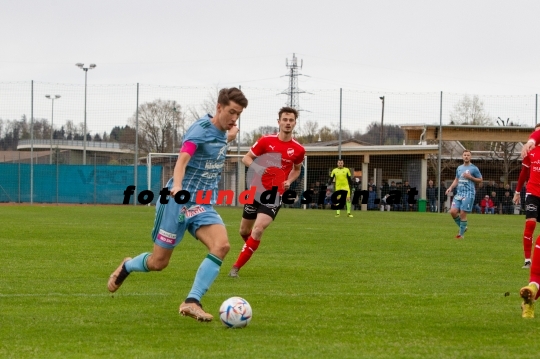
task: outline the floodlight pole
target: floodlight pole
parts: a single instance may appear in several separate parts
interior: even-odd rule
[[[53,126],[54,106],[54,101],[55,99],[59,99],[62,96],[58,95],[54,95],[54,97],[50,95],[46,95],[45,97],[51,100],[52,100],[51,120],[51,126],[50,145],[50,164],[52,164],[52,151],[53,133],[54,131]]]
[[[383,145],[384,144],[383,139],[384,141],[384,112],[385,102],[385,98],[386,97],[382,96],[380,98],[382,101],[382,110],[381,123],[380,138],[379,145]]]
[[[94,64],[90,64],[88,65],[80,63],[77,63],[76,66],[82,69],[85,73],[85,93],[84,114],[84,121],[83,154],[83,165],[86,165],[86,145],[87,139],[86,141],[87,133],[87,74],[89,69],[93,69],[97,66]]]

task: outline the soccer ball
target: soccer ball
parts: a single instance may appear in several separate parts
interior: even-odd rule
[[[242,328],[247,326],[251,320],[252,316],[252,309],[249,303],[244,299],[240,297],[231,297],[223,302],[220,308],[220,319],[223,324],[224,325],[229,328]]]

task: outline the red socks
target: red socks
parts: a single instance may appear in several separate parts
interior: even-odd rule
[[[523,246],[525,259],[531,259],[532,243],[533,243],[532,239],[536,225],[536,220],[526,220],[524,233],[523,236]]]
[[[238,258],[234,266],[235,267],[239,269],[241,268],[248,262],[252,255],[257,249],[260,243],[260,241],[253,239],[250,235],[246,241]],[[540,259],[540,254],[539,257]]]
[[[534,249],[533,258],[530,271],[530,278],[529,282],[535,282],[540,284],[540,247],[535,245]],[[536,240],[537,244],[540,239],[540,235]],[[539,295],[540,297],[540,290],[537,295],[537,299]],[[533,259],[536,258],[536,260]]]
[[[241,236],[245,243],[251,235],[252,231],[250,231],[248,235],[241,235]]]

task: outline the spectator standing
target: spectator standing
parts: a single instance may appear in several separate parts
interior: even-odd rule
[[[396,183],[396,195],[392,197],[393,201],[394,201],[393,206],[394,211],[401,211],[403,210],[402,199],[403,193],[402,184],[403,183],[400,182]]]
[[[409,192],[411,188],[408,181],[405,181],[403,186],[402,189],[402,197],[403,207],[403,211],[407,211],[407,210],[411,211],[412,209],[413,204],[409,204]]]
[[[505,193],[501,201],[502,210],[502,214],[512,214],[513,212],[513,197],[510,196],[510,192],[509,191],[505,191]]]
[[[438,194],[439,192],[438,200],[439,198],[440,203],[439,205],[441,209],[441,212],[446,212],[447,209],[446,204],[447,197],[446,192],[446,188],[443,182],[440,183]]]
[[[377,209],[375,202],[377,196],[373,186],[369,186],[368,189],[368,203],[367,208],[368,210],[372,210]]]
[[[492,190],[490,198],[493,203],[494,211],[493,209],[494,214],[497,213],[497,214],[499,213],[498,210],[500,203],[500,201],[497,195],[497,192]]]
[[[429,206],[430,213],[431,212],[437,212],[437,202],[438,188],[434,186],[434,184],[433,180],[429,180],[428,182],[428,186],[426,190],[426,194]]]

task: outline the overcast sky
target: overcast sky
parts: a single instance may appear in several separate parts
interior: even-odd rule
[[[348,87],[362,90],[475,92],[490,93],[536,93],[540,91],[540,49],[537,42],[540,31],[540,1],[487,1],[467,0],[439,1],[427,0],[355,1],[285,0],[262,1],[234,0],[229,1],[97,0],[89,1],[67,0],[1,0],[0,27],[2,31],[0,80],[5,81],[24,81],[29,80],[66,83],[79,83],[83,76],[74,64],[78,62],[92,62],[98,64],[91,81],[99,83],[145,83],[167,85],[251,84],[257,87],[286,87],[286,79],[279,77],[286,73],[285,60],[295,53],[304,60],[303,73],[312,77],[304,82],[306,86],[318,88]]]
[[[287,86],[285,60],[295,54],[304,64],[299,86],[305,90],[345,88],[378,93],[393,92],[443,92],[501,95],[533,95],[540,92],[540,48],[537,42],[540,32],[540,1],[416,0],[343,1],[295,0],[252,1],[244,0],[214,1],[68,0],[0,0],[2,10],[0,14],[0,82],[29,81],[69,84],[84,84],[84,73],[74,65],[78,62],[98,64],[89,74],[89,84],[147,84],[177,86],[241,86],[284,90]]]

